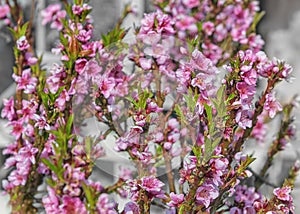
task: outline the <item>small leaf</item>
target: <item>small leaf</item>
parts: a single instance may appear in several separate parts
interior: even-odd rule
[[[66,130],[67,134],[71,134],[71,131],[73,130],[71,130],[73,123],[74,118],[74,114],[71,114],[68,119],[66,126]]]
[[[41,159],[44,164],[52,171],[57,175],[58,174],[58,170],[56,166],[48,159],[44,158]]]

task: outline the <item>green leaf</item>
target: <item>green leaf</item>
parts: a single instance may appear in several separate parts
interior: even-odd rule
[[[240,166],[237,170],[238,175],[239,174],[245,171],[250,164],[254,161],[255,161],[256,158],[253,158],[249,156],[247,156],[246,160],[242,161],[242,162]]]
[[[58,175],[58,169],[49,159],[43,158],[41,159],[44,164],[52,171],[57,175]]]
[[[95,201],[96,199],[92,193],[91,187],[90,187],[83,182],[82,183],[82,187],[84,191],[87,201],[87,207],[89,211],[90,211],[94,210],[96,202]]]
[[[70,135],[72,133],[72,129],[71,131],[72,127],[74,118],[74,114],[71,114],[68,119],[66,126],[66,133]]]
[[[138,103],[131,97],[125,97],[125,99],[129,101],[133,104],[134,104],[135,107],[138,108]]]
[[[186,120],[184,115],[179,105],[177,104],[176,103],[174,110],[175,111],[177,116],[179,117],[181,124],[183,124],[187,125],[188,123]]]
[[[10,31],[14,38],[17,38],[17,34],[15,30],[13,28],[9,27],[6,28]]]
[[[225,101],[224,97],[225,99],[225,93],[226,87],[227,86],[223,85],[218,89],[217,94],[217,101],[218,99],[219,103],[223,103]]]
[[[234,97],[235,99],[235,94],[233,93],[229,95],[226,101],[227,103],[233,99]]]
[[[199,98],[199,95],[195,95],[194,97],[192,88],[189,88],[188,91],[188,95],[185,94],[183,95],[187,104],[187,106],[191,112],[194,112],[196,104],[197,98],[198,96]],[[196,102],[195,100],[196,98]]]
[[[254,17],[254,19],[252,23],[251,28],[253,31],[256,31],[257,24],[258,24],[265,14],[265,12],[263,11],[259,12],[261,13],[256,13]]]
[[[19,29],[21,30],[17,33],[19,33],[19,37],[24,36],[26,33],[26,31],[28,27],[29,22],[27,22]]]
[[[201,160],[200,159],[202,155],[202,148],[199,146],[194,146],[193,145],[192,150],[197,159],[197,160]]]

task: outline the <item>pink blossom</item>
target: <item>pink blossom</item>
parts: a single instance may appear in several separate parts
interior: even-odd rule
[[[199,0],[184,0],[182,1],[185,6],[189,8],[193,8],[199,6],[200,3]]]
[[[35,114],[38,107],[38,103],[34,100],[26,101],[28,100],[22,100],[22,109],[18,110],[17,109],[17,114],[22,116],[22,120],[25,122],[27,122],[30,120],[28,119],[33,119],[33,115]]]
[[[280,103],[276,100],[275,95],[274,93],[271,93],[266,95],[266,100],[264,106],[264,110],[268,112],[270,118],[274,118],[276,114],[278,111],[282,111],[282,107]]]
[[[72,7],[72,10],[75,15],[81,15],[81,13],[85,10],[79,5],[75,5],[75,3]]]
[[[164,198],[164,193],[162,189],[162,188],[165,184],[153,176],[148,176],[150,177],[143,177],[141,180],[141,182],[140,187],[145,190],[154,197]]]
[[[24,186],[26,183],[27,179],[27,175],[23,174],[19,174],[18,170],[14,170],[13,173],[12,171],[8,177],[8,181],[14,186],[20,186],[20,185]]]
[[[242,82],[238,82],[236,85],[236,89],[237,89],[240,95],[240,97],[243,101],[245,99],[252,98],[255,94],[256,90],[255,86],[251,85],[246,84],[248,83]]]
[[[81,29],[76,37],[79,41],[85,43],[89,41],[91,39],[92,35],[92,31],[90,30],[86,30],[82,29],[82,31]]]
[[[50,130],[50,126],[47,122],[46,118],[43,116],[39,116],[41,115],[34,114],[33,119],[35,120],[35,124],[34,127],[37,127],[39,129],[44,129],[49,131]]]
[[[96,205],[98,213],[109,214],[117,214],[117,213],[114,208],[115,208],[115,204],[114,203],[109,201],[109,198],[107,194],[104,193],[99,196],[99,197]]]
[[[171,118],[168,122],[167,126],[169,130],[173,130],[178,128],[179,127],[179,123],[177,119],[173,118]]]
[[[9,169],[11,167],[15,166],[17,164],[17,160],[16,160],[15,156],[12,156],[8,158],[5,160],[4,167],[4,169]]]
[[[79,58],[81,59],[77,59],[75,62],[75,71],[79,73],[80,74],[82,74],[87,63],[87,60],[84,58]]]
[[[42,24],[44,25],[48,23],[52,22],[50,26],[51,28],[55,29],[62,30],[63,26],[61,20],[62,19],[64,19],[66,15],[66,11],[62,10],[61,9],[61,5],[59,4],[51,4],[45,9],[41,12],[41,16],[43,17]]]
[[[45,211],[48,213],[59,213],[59,199],[57,197],[54,189],[48,186],[47,187],[48,195],[43,197],[42,200],[43,206],[45,207]]]
[[[248,187],[244,185],[238,185],[235,189],[235,201],[239,204],[244,204],[245,208],[248,206],[253,206],[253,204],[257,201],[263,200],[262,199],[262,197],[260,193],[256,192],[254,187]]]
[[[31,76],[31,69],[29,68],[22,71],[22,76],[19,76],[15,74],[12,75],[13,79],[16,81],[17,85],[17,89],[20,90],[24,90],[24,93],[29,94],[34,92],[37,82],[37,78]]]
[[[286,201],[291,201],[292,199],[291,194],[290,196],[291,190],[291,188],[289,187],[283,187],[281,188],[275,188],[273,192],[273,193],[279,200]]]
[[[12,130],[11,134],[15,136],[17,140],[18,139],[19,139],[23,133],[24,129],[22,121],[13,121],[8,124],[12,126]]]
[[[158,12],[147,14],[145,14],[145,15],[141,22],[141,28],[139,33],[140,38],[142,38],[141,34],[142,35],[147,35],[149,32],[154,31],[160,34],[166,34],[168,35],[176,33],[172,26],[172,22],[170,17],[168,15],[161,13],[163,12],[158,11]],[[156,23],[155,25],[155,20],[157,21]]]
[[[65,71],[63,67],[56,64],[54,64],[51,69],[50,71],[51,75],[46,79],[46,83],[48,84],[48,87],[51,93],[54,94],[58,91],[59,87],[63,86],[63,80],[65,79],[66,75]]]
[[[31,52],[26,52],[25,57],[26,62],[24,63],[31,66],[36,64],[38,61],[39,60],[35,57],[33,55]]]
[[[234,207],[230,208],[230,214],[242,214],[242,210],[237,207]]]
[[[182,31],[186,31],[187,29],[191,34],[192,32],[192,34],[197,32],[197,28],[196,24],[197,20],[194,18],[190,16],[182,15],[181,14],[178,18],[177,16],[177,20],[175,24],[176,28],[177,28]]]
[[[152,59],[140,58],[139,61],[141,66],[144,70],[148,70],[151,69],[152,65]]]
[[[41,16],[43,17],[42,24],[44,25],[52,21],[53,17],[53,15],[57,13],[57,12],[61,10],[61,5],[59,4],[51,4],[41,12]]]
[[[265,123],[264,122],[264,113],[265,115],[264,111],[258,118],[256,125],[253,129],[251,135],[256,139],[258,143],[260,143],[264,142],[265,137],[267,133],[267,127]]]
[[[18,50],[22,51],[27,50],[30,46],[25,36],[21,36],[16,42],[16,43]]]
[[[128,202],[125,206],[124,210],[124,214],[140,214],[140,212],[139,208],[137,204],[133,202]]]
[[[175,194],[173,191],[172,193],[171,191],[170,196],[171,201],[167,203],[168,206],[175,207],[179,207],[182,203],[184,200],[184,195],[182,194]]]
[[[6,17],[7,17],[10,12],[10,9],[8,5],[6,4],[2,5],[0,5],[0,19],[2,19]]]
[[[87,211],[85,205],[81,200],[79,197],[72,197],[65,195],[64,195],[62,199],[62,203],[59,207],[60,213],[64,214],[68,214],[72,213],[77,214],[87,214]]]
[[[65,108],[66,102],[70,101],[70,97],[67,91],[65,90],[67,89],[63,89],[63,90],[60,95],[56,100],[55,102],[55,106],[61,111],[63,111]]]
[[[10,121],[11,121],[16,117],[16,113],[14,107],[14,97],[11,97],[11,98],[7,100],[8,99],[4,99],[3,101],[4,107],[2,110],[1,115],[2,118],[6,118]]]
[[[202,28],[203,30],[206,34],[207,35],[209,36],[213,34],[211,33],[213,33],[215,29],[214,28],[214,23],[210,21],[206,22],[205,21],[202,25]]]
[[[252,112],[251,112],[248,110],[241,110],[237,112],[236,117],[235,119],[238,124],[241,128],[246,129],[247,127],[250,128],[252,127]]]
[[[102,67],[100,67],[98,63],[95,59],[91,59],[93,60],[88,61],[85,66],[82,74],[86,81],[87,80],[91,79],[95,82],[102,81],[104,81],[105,77],[102,77],[100,74],[101,70],[102,72]]]
[[[206,183],[203,183],[197,190],[196,195],[196,199],[199,204],[203,204],[206,208],[208,208],[211,202],[219,196],[219,192],[214,185]]]
[[[105,98],[109,98],[115,86],[115,79],[111,77],[103,76],[101,76],[99,80],[98,85],[99,89],[104,96]]]
[[[19,162],[23,162],[23,163],[27,161],[29,161],[33,164],[37,163],[36,162],[35,158],[35,154],[37,154],[38,150],[38,148],[33,147],[33,145],[27,142],[26,145],[21,148],[18,153],[16,157],[16,160]]]

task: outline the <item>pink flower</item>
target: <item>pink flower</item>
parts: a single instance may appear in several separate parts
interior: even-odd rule
[[[152,59],[140,58],[139,61],[141,66],[144,70],[148,70],[151,69],[152,65]]]
[[[109,214],[117,214],[117,213],[114,208],[115,208],[115,203],[109,201],[109,198],[107,194],[104,193],[99,196],[99,197],[96,205],[98,213]]]
[[[75,3],[72,7],[72,10],[75,15],[79,15],[83,12],[83,8],[79,5],[75,5]]]
[[[128,202],[125,206],[124,210],[124,214],[140,214],[140,212],[139,208],[137,204],[133,202]]]
[[[214,32],[214,26],[213,22],[209,21],[208,22],[204,22],[202,26],[203,31],[209,36],[213,34],[212,33]]]
[[[98,82],[100,78],[102,82],[102,79],[100,73],[102,71],[102,67],[100,67],[98,63],[95,59],[91,59],[93,60],[88,61],[85,66],[82,75],[83,73],[83,77],[87,80],[91,79],[95,82]]]
[[[196,195],[196,199],[199,204],[203,204],[206,208],[208,208],[211,202],[219,196],[219,192],[214,185],[206,183],[203,183],[197,190]]]
[[[17,89],[20,90],[24,90],[24,93],[29,94],[34,92],[37,82],[37,78],[31,76],[31,69],[29,68],[22,71],[22,76],[18,76],[15,74],[12,75],[13,79],[16,81],[17,85]]]
[[[195,49],[192,54],[191,64],[193,68],[198,70],[201,71],[208,73],[214,73],[212,74],[218,73],[218,71],[216,67],[214,66],[212,61],[205,56],[204,57],[203,53],[196,49]]]
[[[167,126],[169,130],[173,130],[178,128],[179,127],[179,123],[177,119],[173,118],[171,118],[168,122]]]
[[[64,195],[62,199],[62,203],[59,207],[61,212],[60,213],[64,214],[68,214],[72,213],[77,214],[87,214],[87,211],[85,205],[81,200],[79,197],[72,197],[65,195]]]
[[[171,201],[167,203],[168,206],[175,207],[179,207],[184,200],[184,195],[182,194],[176,194],[172,192],[171,191],[170,196]]]
[[[30,46],[25,36],[21,36],[16,42],[16,43],[18,50],[22,51],[27,50]]]
[[[22,116],[22,120],[25,122],[28,122],[29,119],[33,119],[33,115],[35,114],[38,107],[38,103],[36,101],[32,100],[28,101],[26,100],[22,100],[22,109],[18,110],[17,113],[17,114]]]
[[[84,70],[86,63],[87,65],[87,60],[84,58],[79,58],[81,59],[77,59],[75,62],[75,71],[79,73],[80,74],[82,74]]]
[[[109,98],[111,94],[112,93],[115,86],[115,79],[111,77],[103,76],[102,75],[98,83],[98,85],[99,89],[104,96],[105,98]]]
[[[43,17],[42,24],[44,25],[48,23],[52,22],[50,27],[54,29],[56,29],[61,30],[63,27],[61,20],[62,19],[64,19],[66,15],[66,11],[62,10],[61,9],[61,5],[59,4],[51,4],[41,12],[41,16]]]
[[[2,19],[6,17],[8,17],[6,16],[10,13],[10,9],[8,5],[6,4],[2,5],[0,5],[0,19]]]
[[[23,162],[23,163],[27,161],[29,161],[33,164],[37,163],[36,162],[35,158],[35,154],[38,152],[38,148],[33,147],[33,145],[27,142],[26,145],[21,148],[18,153],[16,157],[16,160],[19,162]]]
[[[160,34],[166,34],[168,35],[176,33],[172,26],[172,22],[170,16],[166,15],[159,11],[154,13],[146,14],[145,15],[141,22],[141,28],[139,34],[140,38],[142,38],[142,35],[147,35],[149,32],[154,31]]]
[[[52,21],[53,17],[53,15],[59,11],[60,11],[61,7],[61,5],[59,4],[52,4],[50,5],[41,12],[41,16],[43,17],[42,24],[44,25]]]
[[[250,128],[252,127],[252,113],[248,110],[241,110],[237,112],[236,117],[235,119],[238,124],[241,128],[246,129],[247,127]]]
[[[67,89],[63,89],[63,90],[60,95],[56,100],[55,102],[55,106],[61,111],[63,111],[65,108],[66,102],[70,101],[70,97],[67,91],[65,90]]]
[[[200,4],[199,0],[184,0],[182,1],[185,6],[189,8],[193,8],[198,6]]]
[[[164,193],[162,189],[162,188],[164,185],[165,184],[153,176],[149,176],[151,177],[143,177],[141,180],[141,182],[140,187],[148,192],[153,197],[164,198]]]
[[[21,174],[19,174],[17,170],[14,170],[8,177],[8,181],[14,186],[20,186],[20,185],[24,186],[26,183],[27,179],[27,175]]]
[[[274,117],[278,111],[282,111],[282,107],[280,103],[276,100],[275,95],[274,93],[271,93],[266,95],[266,101],[264,105],[264,110],[268,112],[270,118],[274,118]]]
[[[18,139],[19,139],[22,134],[24,130],[23,124],[22,121],[13,121],[8,124],[11,125],[13,128],[11,134],[15,136],[17,140]]]
[[[198,31],[196,24],[197,20],[194,18],[193,17],[181,14],[178,18],[177,16],[177,20],[175,24],[176,28],[177,28],[182,31],[186,31],[187,29],[190,33],[194,33]]]
[[[26,52],[25,57],[26,63],[25,61],[26,64],[31,66],[36,64],[38,61],[39,60],[35,57],[33,55],[31,52]]]
[[[231,208],[230,209],[230,214],[242,214],[241,208],[240,210],[238,207],[233,207]]]
[[[66,74],[63,67],[56,64],[54,64],[51,69],[50,72],[51,74],[46,80],[47,85],[48,83],[48,87],[51,93],[54,94],[58,91],[59,87],[63,86],[63,81],[66,77]]]
[[[283,187],[281,188],[276,188],[273,190],[273,194],[280,200],[285,201],[291,201],[292,199],[291,194],[290,196],[291,190],[291,188],[289,187]]]
[[[246,99],[251,98],[255,95],[256,89],[254,85],[248,85],[247,83],[243,82],[238,82],[236,85],[236,89],[237,89],[240,95],[240,97],[242,100]]]
[[[56,195],[55,190],[48,186],[47,187],[48,195],[43,197],[42,201],[43,205],[45,208],[46,213],[59,213],[59,207],[58,209],[59,204],[59,200]]]
[[[82,31],[81,29],[76,37],[80,42],[85,43],[89,41],[91,39],[92,35],[92,31],[90,30],[86,30],[82,29]]]
[[[14,97],[11,97],[11,98],[7,100],[8,99],[4,99],[3,101],[4,107],[2,110],[1,115],[2,118],[6,118],[10,121],[12,121],[16,116],[15,110],[14,107]]]
[[[47,122],[46,118],[43,116],[39,116],[41,115],[34,114],[33,119],[34,119],[36,123],[35,123],[34,127],[36,127],[41,130],[42,129],[48,130],[48,131],[50,130],[50,126]]]

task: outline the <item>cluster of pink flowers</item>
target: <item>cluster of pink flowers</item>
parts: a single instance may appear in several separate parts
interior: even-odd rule
[[[231,205],[230,212],[230,214],[252,213],[256,213],[256,211],[254,205],[263,201],[262,195],[261,194],[256,192],[254,187],[250,187],[239,185],[235,188],[234,197],[234,204],[237,206]]]
[[[201,47],[205,56],[212,60],[214,64],[222,63],[231,56],[235,55],[237,49],[232,46],[239,44],[256,52],[260,50],[264,44],[261,36],[252,31],[249,31],[250,27],[254,21],[254,16],[259,10],[259,5],[258,1],[233,1],[233,2],[205,0],[200,2],[192,0],[181,1],[177,0],[175,1],[170,1],[170,3],[166,5],[157,0],[156,2],[157,6],[171,16],[171,20],[175,25],[178,37],[184,39],[188,37],[194,37],[198,35],[198,30],[202,33],[199,37],[203,40]],[[228,49],[228,46],[224,46],[225,42],[232,48]]]
[[[232,103],[238,109],[238,113],[236,115],[236,121],[240,127],[244,129],[252,127],[253,106],[253,102],[254,98],[257,93],[257,82],[259,77],[267,78],[268,79],[272,78],[276,83],[279,78],[283,78],[287,80],[291,70],[290,65],[283,63],[280,64],[283,65],[279,68],[278,62],[274,61],[270,61],[264,53],[260,51],[256,53],[250,50],[246,51],[239,51],[236,60],[230,65],[225,67],[230,73],[236,73],[232,75],[238,75],[240,79],[238,82],[231,80],[233,79],[226,80],[228,85],[235,86],[237,95],[240,99]],[[282,110],[280,103],[276,100],[274,92],[269,92],[271,93],[266,94],[266,100],[263,107],[265,112],[269,115],[270,118],[274,118],[277,112]],[[236,64],[238,61],[239,65]]]

